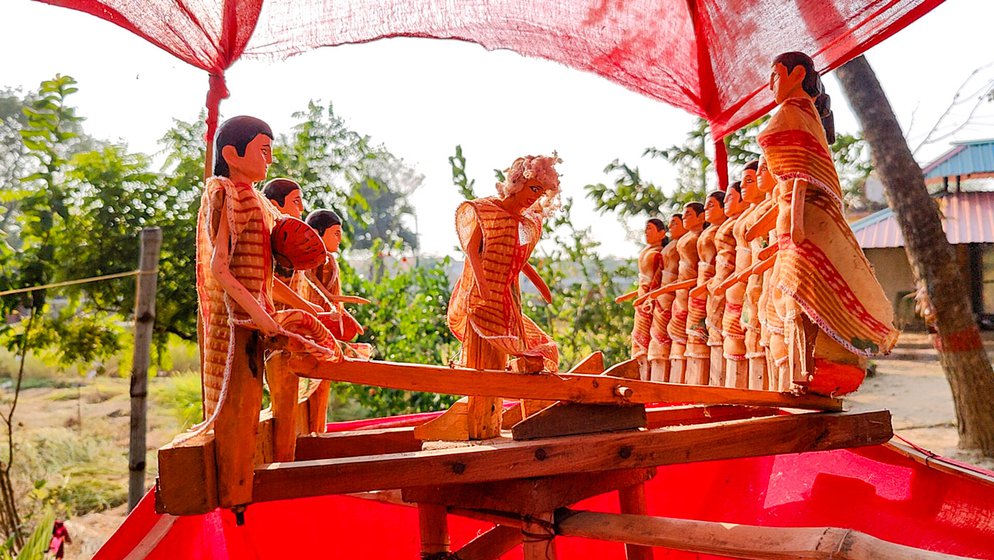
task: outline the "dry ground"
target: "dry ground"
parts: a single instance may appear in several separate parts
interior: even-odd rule
[[[994,461],[958,451],[954,411],[949,387],[937,362],[911,355],[919,360],[891,359],[878,361],[877,374],[866,381],[860,391],[848,399],[852,409],[886,408],[892,411],[895,431],[912,442],[944,455],[994,469]],[[85,427],[98,424],[113,434],[113,440],[122,452],[120,464],[122,481],[126,485],[127,473],[126,459],[129,403],[127,395],[127,381],[123,379],[103,380],[80,389],[81,399],[54,398],[57,391],[76,391],[76,389],[33,389],[25,392],[19,405],[17,418],[26,431],[42,430],[52,426],[72,426],[80,415]],[[67,559],[89,558],[124,519],[126,505],[100,513],[93,513],[68,521],[67,525],[74,540]],[[154,472],[154,449],[168,441],[177,429],[177,420],[153,406],[150,410],[150,430],[148,438],[150,471]],[[154,396],[155,387],[153,383],[151,390]]]

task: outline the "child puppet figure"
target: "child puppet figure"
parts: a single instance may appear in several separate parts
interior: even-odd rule
[[[522,312],[519,276],[524,272],[547,302],[551,302],[551,291],[528,260],[541,235],[543,219],[552,213],[559,190],[559,177],[554,165],[561,160],[554,156],[527,156],[516,159],[505,173],[505,180],[497,185],[498,196],[470,200],[460,205],[456,213],[456,225],[460,243],[467,256],[462,274],[453,290],[447,313],[449,328],[462,344],[461,365],[471,368],[505,370],[510,356],[517,357],[518,370],[528,372],[557,371],[559,355],[555,342]],[[484,439],[499,436],[501,403],[499,399],[471,397],[468,408],[469,439]]]
[[[342,295],[341,280],[336,258],[343,238],[341,217],[332,210],[320,209],[310,213],[305,222],[319,233],[327,251],[327,262],[304,273],[306,281],[301,284],[301,294],[310,302],[322,308],[321,317],[324,323],[339,341],[351,342],[356,336],[364,333],[364,329],[350,312],[344,308],[343,303],[368,304],[370,300],[357,296]],[[348,345],[353,350],[361,347],[358,345]]]
[[[638,259],[638,289],[620,297],[615,301],[619,303],[632,297],[643,296],[648,292],[659,287],[662,273],[661,255],[666,237],[666,226],[658,217],[647,220],[645,231],[645,239],[646,245],[640,253]],[[649,379],[648,351],[651,341],[651,328],[656,300],[651,299],[635,307],[631,346],[631,357],[637,360],[641,378],[645,380]]]
[[[327,258],[325,264],[304,272],[302,277],[298,276],[295,286],[307,301],[320,307],[322,311],[319,315],[323,323],[336,338],[343,343],[344,352],[355,357],[368,358],[372,352],[372,347],[364,343],[350,343],[357,336],[365,331],[355,318],[343,307],[343,303],[369,303],[369,300],[356,296],[343,296],[339,271],[335,255],[339,252],[342,236],[341,218],[332,210],[320,209],[312,212],[307,216],[306,224],[318,232],[326,248]],[[330,393],[330,381],[324,380],[319,382],[310,404],[312,408],[309,428],[311,432],[324,433],[326,426],[325,419]]]

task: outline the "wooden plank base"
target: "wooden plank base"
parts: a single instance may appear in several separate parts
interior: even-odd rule
[[[524,375],[505,371],[374,361],[348,360],[333,364],[319,361],[303,355],[296,355],[289,359],[289,368],[300,376],[371,385],[406,390],[493,397],[623,405],[659,403],[733,404],[819,410],[842,410],[842,400],[815,395],[794,395],[787,393],[642,381],[637,379],[622,379],[612,376],[610,368],[603,376],[572,373]]]
[[[453,507],[511,512],[529,515],[551,511],[567,506],[596,495],[640,485],[654,476],[655,469],[632,469],[590,473],[563,474],[555,476],[469,484],[434,485],[402,489],[402,497],[405,502],[431,503]]]
[[[262,501],[439,484],[470,483],[554,475],[569,472],[590,472],[732,458],[855,447],[883,443],[892,437],[889,411],[858,413],[809,413],[738,420],[693,426],[677,426],[637,432],[624,432],[522,441],[498,439],[483,445],[450,449],[263,465],[256,470],[253,500]]]

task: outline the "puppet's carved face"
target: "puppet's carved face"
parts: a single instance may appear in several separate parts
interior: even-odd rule
[[[666,231],[659,228],[653,223],[650,222],[646,224],[645,231],[645,240],[648,245],[657,245],[661,243],[666,234]]]
[[[683,225],[688,230],[692,230],[704,224],[704,212],[699,213],[692,207],[688,205],[684,207],[683,218]]]
[[[303,202],[300,189],[294,189],[284,197],[284,202],[281,206],[278,202],[276,204],[282,213],[294,217],[301,218],[303,214]]]
[[[715,224],[724,220],[726,218],[722,202],[719,202],[718,198],[712,196],[707,198],[705,204],[704,217],[705,221]]]
[[[327,228],[322,236],[322,239],[328,252],[334,253],[339,251],[340,246],[342,239],[342,229],[341,225],[332,225]]]
[[[779,105],[789,98],[798,96],[799,92],[806,95],[802,87],[806,72],[805,68],[801,65],[795,66],[792,71],[788,72],[785,66],[781,63],[777,63],[772,66],[770,81],[770,88],[774,95],[775,102]]]
[[[669,226],[669,230],[671,239],[675,239],[679,237],[685,233],[686,229],[682,218],[679,214],[671,218]]]
[[[743,170],[740,183],[742,192],[742,198],[751,202],[755,202],[757,198],[761,198],[761,194],[758,189],[756,170],[748,169]]]
[[[253,183],[261,181],[265,179],[269,166],[272,162],[272,152],[271,139],[264,134],[259,134],[247,144],[243,155],[239,155],[236,148],[230,145],[222,147],[222,155],[227,162],[232,180],[238,182],[242,181]]]
[[[760,163],[759,170],[757,177],[757,184],[760,191],[764,193],[768,193],[772,191],[776,185],[776,180],[770,171],[768,166],[765,161]]]
[[[731,188],[729,188],[725,195],[724,204],[724,208],[726,215],[737,216],[742,210],[742,198],[738,190]],[[744,188],[745,181],[743,179],[742,183]]]

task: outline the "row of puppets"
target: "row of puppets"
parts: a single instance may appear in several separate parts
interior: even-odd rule
[[[835,141],[829,100],[809,57],[800,53],[787,53],[774,60],[769,84],[779,109],[758,137],[763,157],[746,165],[739,179],[726,190],[709,193],[703,202],[688,203],[666,223],[650,218],[645,229],[646,247],[640,252],[638,289],[617,301],[633,300],[635,309],[631,356],[638,360],[644,379],[726,387],[839,395],[854,391],[864,379],[867,357],[889,352],[899,335],[893,326],[892,309],[843,215],[841,187],[828,145]]]
[[[769,84],[779,108],[759,137],[763,158],[746,166],[740,181],[669,217],[668,223],[653,218],[646,226],[646,248],[639,254],[639,289],[618,299],[635,303],[632,353],[647,380],[779,391],[802,391],[838,395],[855,389],[863,378],[866,357],[890,351],[896,340],[891,307],[843,216],[840,184],[828,146],[834,137],[828,100],[810,57],[789,52],[774,60]],[[233,350],[242,340],[281,336],[284,351],[306,353],[321,360],[368,359],[371,348],[349,342],[363,329],[342,305],[369,301],[342,294],[334,257],[342,238],[341,219],[328,209],[311,212],[302,222],[301,186],[286,179],[274,179],[258,190],[271,162],[272,133],[267,124],[252,117],[235,117],[220,125],[215,145],[214,174],[206,183],[198,226],[198,268],[205,409],[209,420],[222,403],[236,361],[251,359]],[[466,258],[463,271],[453,290],[447,313],[449,327],[462,345],[460,365],[468,368],[539,373],[559,370],[557,343],[521,311],[520,275],[527,277],[547,302],[553,295],[529,259],[541,235],[543,220],[556,211],[559,189],[558,156],[518,157],[497,186],[497,195],[464,202],[456,211],[456,232]],[[501,405],[496,399],[470,398],[470,439],[499,436]]]

